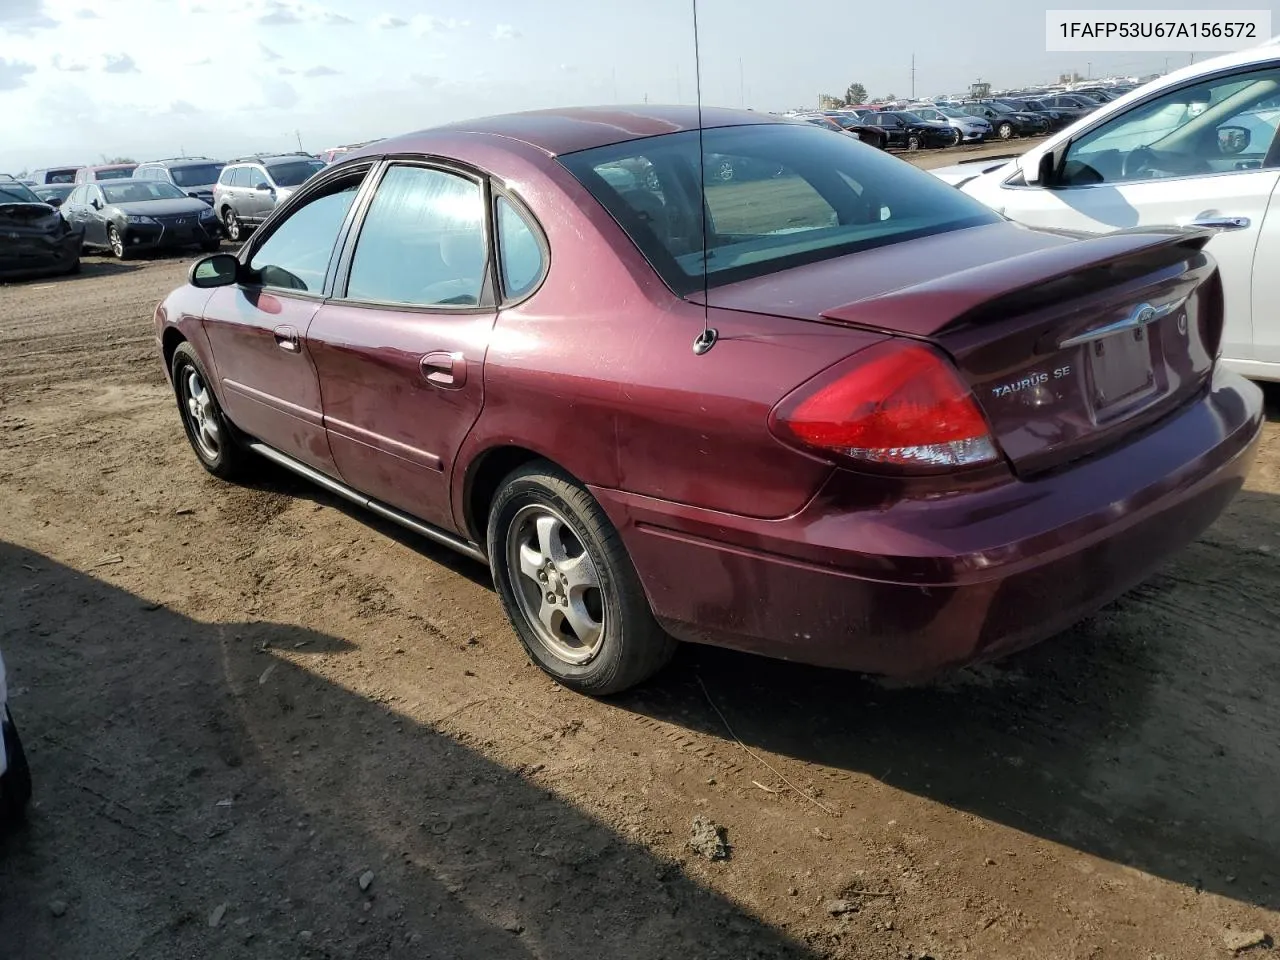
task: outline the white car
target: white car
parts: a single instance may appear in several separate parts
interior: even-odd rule
[[[1099,232],[1138,227],[1202,225],[1217,229],[1207,248],[1219,263],[1224,289],[1225,328],[1222,340],[1222,363],[1257,380],[1280,380],[1280,247],[1280,137],[1280,46],[1275,41],[1198,63],[1159,78],[1105,105],[1032,149],[1016,157],[987,158],[930,171],[1010,218],[1033,227]]]
[[[31,779],[27,761],[7,704],[7,690],[3,658],[0,656],[0,824],[21,818],[31,795]]]

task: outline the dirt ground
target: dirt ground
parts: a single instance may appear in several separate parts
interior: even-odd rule
[[[154,353],[149,319],[155,302],[182,279],[189,257],[119,264],[91,256],[80,278],[0,287],[0,641],[37,785],[29,826],[0,841],[0,956],[7,960],[78,958],[734,958],[1103,958],[1188,960],[1231,955],[1223,935],[1256,930],[1280,937],[1280,634],[1280,399],[1275,395],[1261,459],[1226,517],[1150,582],[1081,626],[1013,660],[912,689],[710,649],[686,648],[655,682],[603,703],[564,692],[527,664],[482,567],[374,520],[293,478],[268,470],[254,489],[213,481],[190,453]],[[712,863],[688,848],[691,819],[701,813],[724,827],[732,855]]]

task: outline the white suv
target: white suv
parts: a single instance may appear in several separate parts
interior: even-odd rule
[[[1280,316],[1275,309],[1280,293],[1280,225],[1280,46],[1274,42],[1201,62],[1166,75],[1111,102],[1016,158],[991,158],[930,171],[1008,217],[1034,227],[1103,232],[1137,227],[1202,225],[1216,230],[1207,247],[1219,263],[1224,289],[1225,322],[1222,363],[1255,380],[1280,380]]]

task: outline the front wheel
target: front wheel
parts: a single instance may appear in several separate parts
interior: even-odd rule
[[[637,575],[618,534],[598,503],[575,481],[549,463],[537,461],[513,472],[502,484],[490,510],[486,541],[493,577],[504,608],[532,661],[560,683],[583,694],[600,696],[618,692],[642,682],[663,667],[675,650],[675,642],[660,629],[652,614]]]
[[[998,126],[997,131],[1000,138],[1006,140],[1013,138],[1016,131],[1011,123],[1007,122],[1003,122]]]
[[[32,794],[32,777],[17,729],[6,706],[0,716],[0,733],[3,737],[7,766],[5,772],[0,778],[0,823],[13,823],[23,818]]]
[[[119,260],[123,260],[128,259],[130,253],[118,228],[114,225],[109,225],[107,235],[109,249],[114,257]]]
[[[917,135],[912,135],[907,138],[906,145],[908,151],[916,151],[920,149],[921,141]]]
[[[250,473],[250,452],[242,446],[238,436],[224,415],[209,385],[210,381],[194,349],[185,341],[175,349],[171,365],[172,379],[183,424],[190,443],[199,460],[208,472],[224,480],[236,480]]]
[[[952,137],[950,145],[953,147],[961,145],[963,141],[963,132],[958,128],[953,128]]]
[[[229,208],[224,211],[223,220],[224,229],[228,239],[234,242],[238,242],[242,239],[243,228],[240,220],[234,210]]]

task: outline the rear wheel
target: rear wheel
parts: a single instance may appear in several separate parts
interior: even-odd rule
[[[921,142],[919,135],[912,135],[908,136],[906,143],[907,149],[910,151],[920,150]]]
[[[27,759],[11,715],[6,706],[0,720],[8,768],[0,778],[0,823],[11,823],[22,819],[32,794],[32,779]]]
[[[1015,131],[1013,125],[1009,122],[1005,121],[998,125],[997,131],[1000,138],[1006,140],[1013,138]]]
[[[171,366],[173,383],[183,424],[190,443],[202,465],[213,475],[228,481],[242,478],[250,472],[250,453],[242,444],[238,435],[225,417],[209,385],[210,381],[194,349],[187,343],[182,343],[175,350]]]
[[[619,534],[596,501],[575,481],[547,462],[534,462],[512,473],[502,484],[490,510],[486,541],[495,585],[518,636],[533,661],[557,681],[584,694],[599,696],[615,693],[640,683],[664,666],[674,652],[675,642],[658,627]]]

